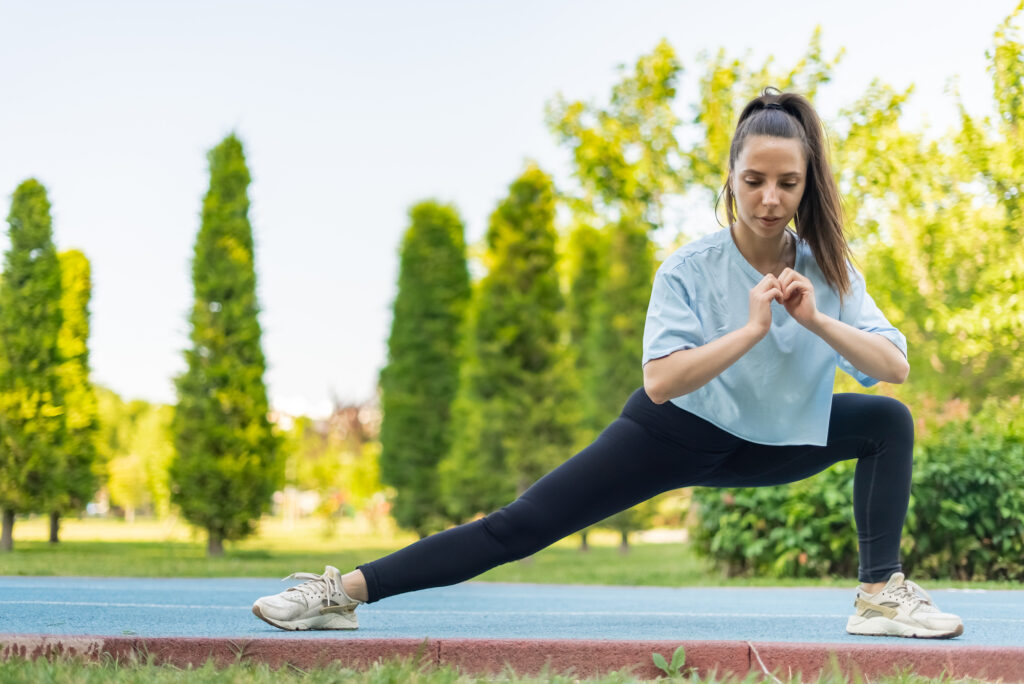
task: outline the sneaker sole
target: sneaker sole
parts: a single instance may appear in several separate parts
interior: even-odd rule
[[[278,621],[263,615],[258,604],[254,604],[251,611],[256,617],[273,626],[284,630],[295,631],[320,630],[353,630],[358,628],[358,619],[354,611],[348,611],[344,613],[331,613],[326,615],[309,618],[303,620],[287,621]]]
[[[921,638],[944,639],[960,636],[965,628],[960,623],[953,631],[934,630],[919,626],[912,626],[882,617],[867,618],[857,622],[854,615],[848,622],[846,630],[849,634],[867,636],[890,636],[910,638]]]

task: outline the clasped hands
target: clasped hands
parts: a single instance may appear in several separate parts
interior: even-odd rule
[[[771,323],[770,301],[774,300],[779,302],[793,318],[806,327],[813,323],[818,313],[813,285],[809,279],[788,267],[777,277],[769,272],[750,292],[750,321],[767,330]]]

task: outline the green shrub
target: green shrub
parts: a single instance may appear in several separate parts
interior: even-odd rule
[[[1019,397],[1008,400],[989,400],[971,417],[948,421],[916,444],[912,494],[902,542],[903,568],[917,577],[983,580],[1024,580],[1024,418]],[[729,576],[754,574],[768,577],[856,576],[858,557],[856,530],[853,519],[852,483],[856,462],[846,460],[809,479],[788,485],[762,488],[696,488],[694,495],[698,513],[693,538],[697,552],[712,559]]]
[[[849,461],[840,463],[812,478],[788,485],[751,488],[695,488],[694,497],[698,513],[693,538],[697,552],[713,559],[728,576],[751,575],[778,577],[806,577],[828,575],[855,575],[858,561],[856,532],[853,523],[852,483],[855,462]]]
[[[1024,576],[1024,426],[1019,396],[1009,400],[990,399],[970,418],[947,422],[919,449],[916,462],[912,502],[903,539],[904,566],[916,575],[970,580],[1022,580]]]

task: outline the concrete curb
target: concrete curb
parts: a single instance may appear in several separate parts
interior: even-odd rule
[[[575,676],[592,676],[629,667],[636,677],[654,678],[664,673],[652,663],[652,653],[659,652],[668,660],[679,645],[686,646],[686,667],[694,667],[702,676],[715,669],[719,674],[775,673],[781,676],[799,672],[812,677],[829,668],[833,656],[843,672],[874,677],[894,674],[895,669],[907,669],[924,676],[946,675],[1024,683],[1024,647],[987,647],[927,645],[826,644],[728,641],[660,641],[468,639],[312,639],[260,638],[256,639],[35,635],[0,634],[0,658],[51,658],[63,656],[95,660],[110,658],[124,663],[148,659],[177,666],[200,665],[210,658],[220,666],[243,661],[264,663],[275,669],[288,664],[304,669],[333,663],[360,669],[371,666],[376,660],[399,657],[420,658],[423,663],[453,666],[468,674],[483,675],[500,673],[508,664],[520,674],[537,675],[547,663],[552,674],[572,669]]]

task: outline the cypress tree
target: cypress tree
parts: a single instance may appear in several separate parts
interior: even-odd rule
[[[62,325],[57,339],[61,360],[60,373],[65,404],[66,434],[58,467],[51,475],[59,484],[55,499],[51,503],[50,543],[57,543],[59,533],[59,519],[62,514],[80,511],[94,494],[98,484],[94,466],[97,457],[96,438],[98,427],[98,413],[96,397],[90,379],[88,338],[90,333],[89,311],[88,307],[91,296],[91,273],[89,261],[81,251],[69,250],[59,254],[62,291],[61,297]]]
[[[382,412],[380,470],[382,480],[395,488],[397,494],[392,513],[398,524],[423,536],[443,526],[445,509],[439,495],[438,464],[450,447],[451,405],[458,387],[459,361],[459,337],[470,289],[463,224],[455,208],[429,201],[416,204],[409,213],[411,223],[401,245],[399,280],[388,347],[388,362],[380,377]]]
[[[261,342],[252,231],[248,216],[249,200],[246,192],[250,179],[241,142],[232,133],[209,153],[210,185],[203,203],[201,225],[196,241],[192,268],[194,303],[190,316],[191,348],[184,352],[188,369],[176,380],[178,398],[172,425],[176,454],[170,469],[173,502],[179,506],[185,519],[208,532],[208,555],[222,555],[224,540],[240,539],[252,533],[261,514],[269,509],[272,493],[283,478],[283,464],[278,455],[279,440],[269,423],[267,394],[263,378],[266,364]]]
[[[50,476],[58,462],[57,450],[64,441],[65,423],[59,369],[58,335],[61,327],[61,280],[59,259],[53,243],[49,201],[44,186],[34,179],[23,181],[15,191],[8,217],[10,246],[5,255],[3,281],[0,285],[0,450],[0,506],[3,516],[0,550],[12,550],[15,512],[41,511],[55,497],[56,481]]]
[[[591,440],[605,426],[617,417],[629,395],[644,383],[641,365],[643,334],[655,266],[654,247],[648,235],[648,225],[640,221],[621,220],[606,227],[603,258],[604,270],[597,283],[589,327],[585,336],[584,348],[588,361],[582,389],[590,399]]]
[[[595,312],[598,298],[604,294],[600,289],[607,266],[605,262],[608,257],[607,234],[586,223],[578,223],[570,233],[566,255],[568,275],[567,313],[570,344],[574,362],[574,368],[580,390],[580,418],[576,447],[581,449],[591,443],[606,425],[606,411],[601,410],[601,396],[605,390],[600,377],[594,372],[594,355],[589,348],[592,343]]]
[[[510,186],[508,196],[491,215],[486,236],[488,272],[475,289],[467,318],[467,356],[460,379],[460,387],[453,411],[455,434],[452,451],[441,463],[442,491],[452,518],[457,520],[500,507],[522,492],[538,478],[570,455],[575,421],[571,370],[564,343],[564,305],[556,270],[555,198],[551,178],[533,164]]]

